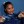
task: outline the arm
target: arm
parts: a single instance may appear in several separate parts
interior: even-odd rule
[[[21,12],[18,16],[21,20],[22,24],[24,24],[24,12]]]

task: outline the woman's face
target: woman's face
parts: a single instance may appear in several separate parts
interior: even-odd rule
[[[8,14],[13,14],[14,13],[14,9],[12,5],[10,3],[8,6],[7,4],[6,11]]]

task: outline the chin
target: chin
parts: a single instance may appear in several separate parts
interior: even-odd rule
[[[12,14],[14,13],[9,13]]]

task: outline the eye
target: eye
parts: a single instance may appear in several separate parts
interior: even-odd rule
[[[11,8],[6,8],[9,9]]]
[[[13,7],[12,8],[13,10]]]

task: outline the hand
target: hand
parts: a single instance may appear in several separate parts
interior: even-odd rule
[[[22,12],[17,16],[20,18],[24,18],[24,12]]]
[[[5,18],[2,16],[0,16],[0,22],[4,22]]]

